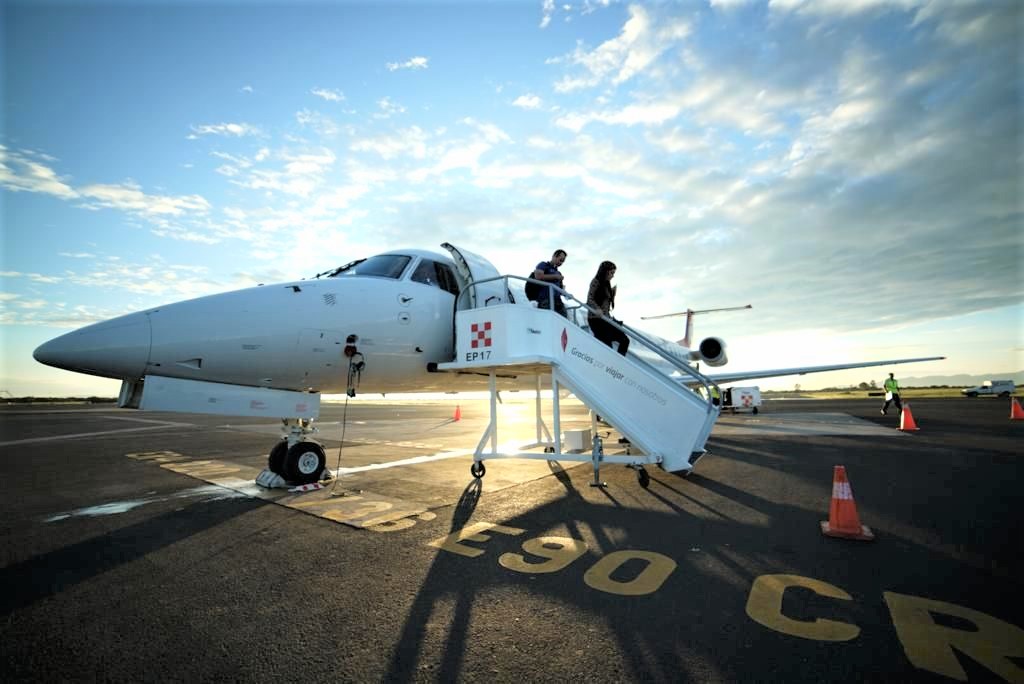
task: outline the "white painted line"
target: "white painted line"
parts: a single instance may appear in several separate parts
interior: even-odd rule
[[[473,456],[475,452],[471,450],[459,450],[439,453],[382,463],[371,464],[366,466],[347,468],[341,468],[335,471],[331,471],[335,476],[390,468],[425,463],[457,457],[468,456]],[[514,453],[521,450],[518,443],[507,442],[498,445],[498,453]],[[548,454],[548,460],[557,460],[558,456],[554,454]],[[489,452],[482,454],[486,459]],[[563,453],[563,457],[572,455]],[[587,460],[591,459],[588,454]]]
[[[455,457],[468,456],[472,456],[474,451],[463,451],[445,452],[431,455],[415,457],[389,462],[372,464],[364,466],[347,468],[344,467],[337,470],[331,471],[336,477],[347,474],[378,470],[402,466],[431,462]]]
[[[151,426],[92,432],[33,438],[3,442],[0,442],[0,447],[45,442],[58,441],[124,433],[160,429],[170,427],[193,427],[189,424],[183,423],[161,422],[161,424]],[[157,421],[145,421],[148,422],[159,422]]]
[[[174,422],[163,420],[138,418],[122,416],[107,416],[111,419],[145,423],[149,423],[169,426],[184,427],[194,427],[195,425],[191,423]]]
[[[133,411],[133,409],[125,409],[114,407],[108,408],[80,409],[51,409],[29,410],[10,410],[0,412],[0,415],[33,415],[52,414],[56,413],[63,414],[104,413]]]

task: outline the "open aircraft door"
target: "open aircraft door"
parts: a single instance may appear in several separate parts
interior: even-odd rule
[[[511,303],[512,299],[500,274],[492,264],[485,258],[445,242],[440,245],[451,253],[454,259],[459,280],[460,290],[464,290],[470,282],[485,280],[493,278],[498,279],[472,286],[466,296],[459,298],[458,309],[469,309],[507,303]]]

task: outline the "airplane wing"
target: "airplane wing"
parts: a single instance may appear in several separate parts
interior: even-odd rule
[[[843,364],[801,367],[728,373],[704,374],[718,384],[734,382],[743,380],[805,374],[867,367],[893,365],[946,359],[942,356],[874,361]]]

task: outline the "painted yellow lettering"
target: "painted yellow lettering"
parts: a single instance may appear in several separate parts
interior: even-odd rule
[[[1024,630],[1016,626],[984,613],[950,603],[884,591],[883,596],[889,608],[898,637],[910,662],[916,667],[966,682],[968,678],[954,652],[954,648],[970,657],[1004,679],[1011,682],[1024,682],[1024,670],[1013,662],[1010,658],[1024,658]],[[932,614],[953,616],[971,623],[976,629],[961,629],[935,624]]]
[[[378,513],[386,511],[392,508],[392,504],[380,501],[369,501],[347,508],[352,510],[346,510],[343,508],[333,508],[325,511],[320,514],[324,518],[340,522],[348,521],[365,517],[373,513]]]
[[[800,587],[808,589],[821,596],[849,601],[853,598],[840,588],[821,581],[796,575],[778,574],[760,576],[753,582],[746,606],[746,612],[750,618],[768,628],[781,633],[806,639],[820,641],[846,641],[856,638],[861,630],[857,625],[821,618],[810,621],[794,620],[782,615],[782,603],[785,590],[791,587]]]
[[[429,543],[428,545],[460,555],[472,558],[483,554],[484,550],[463,545],[459,542],[467,541],[482,542],[489,541],[490,536],[481,533],[488,531],[492,531],[513,536],[520,535],[526,531],[523,529],[504,526],[486,522],[477,522],[469,525],[453,533]]]
[[[677,563],[673,560],[659,553],[636,550],[623,550],[610,553],[597,562],[584,574],[584,582],[592,588],[608,593],[629,596],[647,595],[657,591],[670,574],[675,570]],[[633,579],[626,581],[612,579],[611,574],[629,560],[642,560],[647,564]]]
[[[537,574],[557,572],[567,566],[586,552],[588,547],[584,541],[566,537],[545,536],[525,541],[522,545],[522,549],[532,555],[547,559],[542,562],[529,562],[523,555],[512,553],[501,554],[498,561],[500,565],[514,571],[531,574]]]

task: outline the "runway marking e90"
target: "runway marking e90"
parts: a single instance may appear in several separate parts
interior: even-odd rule
[[[657,591],[676,567],[676,562],[666,556],[653,552],[637,550],[619,550],[606,555],[589,568],[583,576],[584,583],[594,589],[607,593],[628,596],[648,595]],[[589,548],[585,541],[567,537],[543,536],[523,541],[522,548],[529,556],[544,559],[538,562],[516,553],[504,553],[498,559],[498,564],[512,571],[529,574],[541,574],[559,572],[584,555]],[[492,537],[484,532],[494,532],[511,536],[519,536],[527,530],[486,522],[476,522],[428,544],[433,547],[469,558],[479,557],[486,551],[463,543],[467,541],[485,543]],[[628,579],[613,579],[612,575],[631,561],[640,561],[643,565]]]

